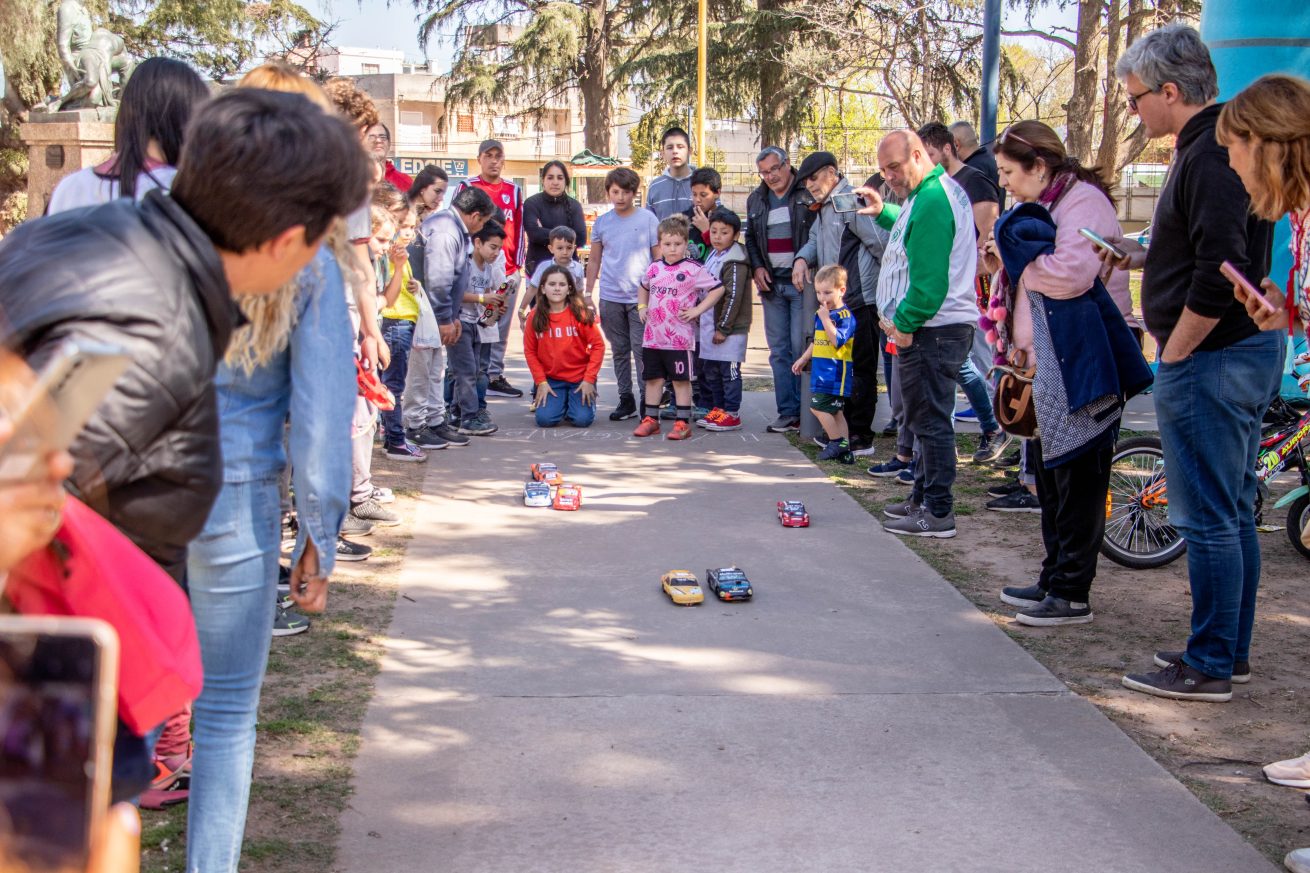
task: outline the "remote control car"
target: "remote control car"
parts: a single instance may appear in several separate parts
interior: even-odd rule
[[[581,486],[570,483],[560,483],[556,489],[553,505],[554,509],[571,511],[580,509],[582,498],[582,491]]]
[[[686,570],[673,570],[661,575],[661,590],[670,597],[674,604],[683,605],[695,605],[703,602],[704,596],[698,580],[693,572]]]
[[[524,484],[524,505],[531,507],[550,507],[552,503],[551,487],[546,482],[530,481]]]
[[[803,502],[799,501],[777,501],[777,513],[783,527],[808,527],[810,523],[809,517]]]
[[[715,569],[707,569],[707,587],[722,600],[726,601],[751,599],[753,595],[753,590],[750,582],[743,571],[736,567],[727,567]]]
[[[559,471],[556,464],[548,462],[534,463],[531,467],[531,474],[534,480],[547,483],[549,485],[559,485],[563,480],[562,474]]]

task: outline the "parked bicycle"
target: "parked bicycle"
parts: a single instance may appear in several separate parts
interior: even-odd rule
[[[1186,542],[1168,520],[1168,500],[1163,451],[1158,436],[1135,436],[1119,442],[1113,455],[1109,488],[1106,499],[1106,528],[1101,550],[1106,557],[1123,566],[1138,570],[1169,565],[1186,551]],[[1286,530],[1295,550],[1310,559],[1310,549],[1301,542],[1300,532],[1310,517],[1310,479],[1304,445],[1310,434],[1310,410],[1303,415],[1279,397],[1270,408],[1255,467],[1258,483],[1255,510],[1256,525],[1262,524],[1269,481],[1286,470],[1298,470],[1302,484],[1277,502],[1274,508],[1288,507]]]

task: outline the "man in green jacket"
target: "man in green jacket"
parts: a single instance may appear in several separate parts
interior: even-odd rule
[[[902,129],[886,136],[878,147],[879,166],[887,183],[904,201],[903,205],[885,204],[875,188],[858,189],[868,205],[863,211],[890,233],[879,275],[877,305],[884,330],[896,346],[898,374],[906,425],[916,437],[920,456],[910,499],[886,506],[886,530],[899,535],[944,538],[956,536],[952,490],[956,472],[956,454],[953,423],[955,376],[971,348],[977,313],[973,292],[977,257],[972,210],[966,193],[939,167],[934,166],[917,134]]]

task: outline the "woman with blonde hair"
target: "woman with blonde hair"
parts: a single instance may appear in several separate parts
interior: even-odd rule
[[[1285,290],[1270,278],[1262,280],[1262,293],[1274,306],[1270,311],[1238,284],[1234,286],[1237,297],[1243,302],[1250,316],[1262,330],[1287,330],[1291,310],[1300,316],[1293,328],[1305,335],[1310,324],[1310,300],[1306,297],[1310,280],[1310,82],[1290,75],[1271,75],[1260,78],[1223,106],[1216,127],[1217,138],[1228,150],[1230,164],[1250,196],[1252,213],[1274,222],[1287,214],[1291,222],[1293,264]],[[1310,752],[1300,757],[1272,763],[1264,768],[1265,776],[1273,783],[1302,788],[1310,787]],[[1295,873],[1310,873],[1310,847],[1292,850],[1285,858],[1285,866]],[[1303,370],[1310,362],[1310,353],[1297,356],[1293,365],[1302,388],[1310,391],[1310,371]],[[1310,543],[1310,523],[1302,524],[1301,541]]]
[[[350,431],[356,391],[352,354],[352,332],[343,273],[352,264],[339,221],[321,250],[295,279],[268,297],[240,301],[247,323],[236,331],[215,380],[220,414],[224,484],[201,535],[190,546],[187,579],[201,645],[206,684],[194,707],[195,739],[188,817],[187,870],[235,873],[240,858],[254,756],[256,713],[275,620],[281,612],[277,592],[281,508],[280,481],[290,461],[299,521],[292,561],[290,597],[302,611],[321,612],[327,603],[326,585],[337,555],[338,532],[347,511],[351,471]],[[266,65],[247,74],[240,84],[301,93],[330,113],[331,105],[314,82],[281,66]],[[367,158],[361,150],[356,178],[367,178]],[[289,416],[290,427],[284,450],[284,430]]]

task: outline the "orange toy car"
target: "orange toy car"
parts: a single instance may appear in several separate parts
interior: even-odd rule
[[[549,462],[533,463],[530,470],[533,479],[537,481],[541,481],[551,485],[559,485],[563,480],[562,474],[559,471],[557,465]]]
[[[553,504],[554,509],[559,510],[574,511],[580,509],[582,500],[582,491],[581,486],[569,483],[562,483],[557,486]]]

